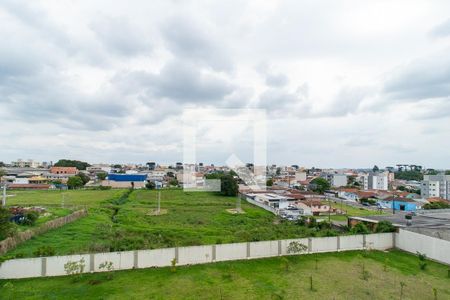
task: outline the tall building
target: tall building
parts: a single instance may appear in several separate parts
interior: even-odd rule
[[[368,190],[372,189],[379,190],[388,190],[389,184],[389,177],[387,172],[383,172],[385,173],[372,173],[361,176],[361,184],[364,190]]]
[[[421,185],[421,194],[423,198],[439,197],[445,199],[450,200],[450,175],[424,175],[424,179]]]
[[[348,182],[347,175],[343,174],[332,174],[331,179],[331,185],[334,187],[339,187],[346,186]]]

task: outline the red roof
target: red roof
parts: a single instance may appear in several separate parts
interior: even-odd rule
[[[360,190],[356,188],[348,188],[342,187],[344,188],[339,188],[339,192],[340,191],[351,193],[356,193]]]
[[[10,184],[9,183],[8,188],[13,189],[49,189],[51,185],[49,184]]]
[[[438,203],[436,202],[448,203],[446,204],[450,203],[450,201],[443,198],[437,197],[432,197],[430,198],[429,198],[426,200],[430,203]]]

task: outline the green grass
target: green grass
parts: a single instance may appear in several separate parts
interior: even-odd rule
[[[399,251],[383,252],[373,251],[366,254],[356,251],[351,252],[329,253],[254,260],[228,262],[181,267],[177,267],[176,272],[171,272],[170,268],[129,270],[114,272],[111,280],[105,273],[87,274],[77,281],[70,277],[42,278],[0,281],[0,298],[5,299],[400,299],[400,282],[405,283],[403,299],[433,299],[433,288],[437,289],[439,299],[450,299],[450,278],[447,278],[447,267],[433,262],[428,262],[428,268],[424,271],[419,270],[417,257]],[[367,280],[362,277],[362,264],[368,273]],[[313,279],[313,291],[310,290],[310,275]]]
[[[49,221],[68,215],[74,211],[74,210],[70,208],[52,207],[46,207],[46,211],[43,213],[41,213],[33,226],[23,225],[16,225],[17,230],[20,231],[24,231],[38,227],[43,224]]]
[[[94,207],[99,205],[106,200],[116,196],[119,194],[123,193],[123,190],[50,190],[28,191],[22,191],[9,191],[8,194],[13,196],[7,198],[7,205],[10,206],[16,205],[25,206],[43,206],[47,207],[52,206],[57,206],[61,207],[64,197],[64,206],[70,207],[73,206],[83,206]]]
[[[38,247],[49,246],[53,247],[58,255],[79,253],[132,250],[194,245],[280,239],[285,238],[296,238],[310,236],[322,236],[330,234],[329,230],[318,231],[286,221],[281,221],[275,216],[269,212],[243,201],[241,206],[245,213],[235,215],[226,211],[236,207],[236,198],[224,197],[217,194],[197,192],[186,193],[181,190],[162,190],[161,195],[161,208],[167,210],[167,214],[157,216],[149,215],[157,206],[157,191],[136,190],[127,198],[121,197],[126,191],[107,191],[112,198],[105,200],[105,191],[75,191],[71,195],[73,199],[80,199],[84,204],[87,200],[85,193],[90,192],[91,202],[97,204],[90,207],[88,216],[59,228],[38,236],[20,245],[15,249],[8,253],[9,256],[16,256],[31,257]],[[101,201],[94,197],[96,192],[100,194]],[[50,200],[37,200],[37,202],[45,202]],[[84,193],[78,197],[77,192]]]

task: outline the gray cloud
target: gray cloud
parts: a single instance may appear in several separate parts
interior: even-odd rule
[[[127,56],[139,54],[149,54],[152,49],[150,42],[149,43],[150,38],[145,31],[141,31],[140,28],[134,25],[126,18],[112,17],[100,17],[91,23],[90,27],[95,33],[104,46],[106,51],[110,52],[111,51],[121,55]]]
[[[287,76],[286,76],[283,74],[268,74],[265,81],[267,85],[271,86],[275,86],[279,87],[287,85],[289,81]]]
[[[149,88],[156,97],[169,98],[181,102],[190,103],[195,102],[212,104],[221,100],[233,91],[233,85],[227,81],[213,74],[204,72],[195,65],[179,61],[172,61],[163,67],[159,74],[155,75],[153,74],[148,76],[148,80]]]
[[[191,19],[184,17],[177,17],[169,20],[165,25],[162,30],[167,46],[174,55],[179,58],[204,65],[220,71],[230,71],[233,67],[226,51],[226,46],[222,40],[209,34],[208,31],[214,28],[204,28],[193,19]],[[202,26],[210,26],[209,24]]]
[[[450,19],[447,19],[447,20],[435,27],[430,33],[432,36],[437,37],[445,37],[450,36]]]
[[[383,92],[391,99],[396,100],[407,100],[411,101],[429,98],[436,98],[450,96],[450,60],[447,55],[437,55],[437,56],[416,60],[403,67],[400,67],[391,74],[384,84]]]

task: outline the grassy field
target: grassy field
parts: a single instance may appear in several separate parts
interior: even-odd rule
[[[112,278],[107,278],[107,273],[87,274],[75,281],[73,277],[42,278],[18,280],[0,281],[0,295],[1,299],[434,299],[433,287],[437,293],[437,299],[450,299],[450,280],[447,276],[448,267],[429,261],[425,271],[419,270],[417,257],[398,251],[385,252],[373,251],[365,253],[353,251],[347,252],[294,256],[290,257],[228,262],[184,267],[177,267],[174,273],[170,268],[152,269],[144,269],[114,272]],[[313,290],[310,289],[310,276],[312,276]],[[401,283],[405,284],[401,298]],[[363,277],[363,265],[365,273]]]
[[[54,206],[61,207],[63,204],[68,207],[75,206],[83,206],[94,207],[99,205],[106,200],[116,196],[119,194],[123,193],[123,190],[51,190],[26,191],[22,191],[9,191],[8,194],[12,196],[7,198],[7,202],[8,206],[16,205],[25,206]]]
[[[271,213],[242,201],[243,214],[231,214],[226,210],[236,208],[236,198],[225,197],[212,193],[186,193],[181,190],[161,190],[161,208],[168,213],[161,215],[152,215],[157,206],[157,191],[136,190],[123,200],[119,197],[127,191],[121,191],[75,191],[70,194],[72,199],[80,199],[79,203],[90,203],[89,215],[79,220],[35,237],[8,253],[9,256],[31,257],[36,250],[43,246],[52,246],[58,255],[78,253],[115,251],[209,244],[264,240],[336,234],[326,229],[320,230],[297,225],[291,222],[281,221]],[[55,203],[60,197],[52,193],[37,193],[33,196],[21,194],[17,196],[16,201],[29,204]],[[23,199],[35,199],[36,203]]]

